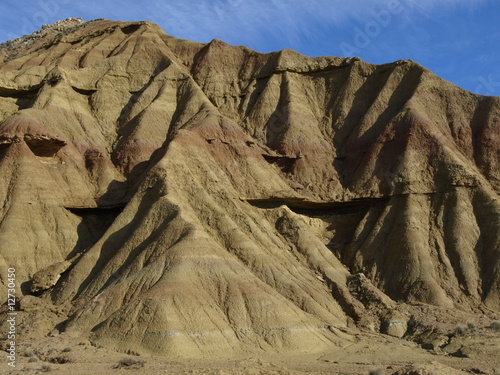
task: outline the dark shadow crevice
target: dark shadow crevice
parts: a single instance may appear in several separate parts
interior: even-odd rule
[[[74,248],[66,259],[69,260],[93,246],[104,234],[114,221],[119,214],[123,211],[125,204],[119,204],[121,205],[98,207],[65,207],[68,211],[82,219],[77,229],[78,235],[78,241]]]

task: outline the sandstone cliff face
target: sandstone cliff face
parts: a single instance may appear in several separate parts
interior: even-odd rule
[[[21,47],[0,46],[0,198],[0,272],[16,265],[23,293],[30,293],[29,279],[58,262],[66,267],[44,295],[56,304],[71,302],[73,307],[66,329],[91,333],[93,340],[116,350],[183,356],[213,356],[252,351],[317,351],[353,340],[344,328],[353,324],[379,329],[381,316],[397,308],[397,302],[420,303],[474,311],[500,310],[500,170],[498,162],[500,143],[500,98],[470,94],[442,80],[416,63],[405,61],[376,66],[351,58],[311,58],[286,50],[265,55],[215,40],[205,45],[169,37],[157,26],[147,22],[125,23],[99,20],[50,31]]]

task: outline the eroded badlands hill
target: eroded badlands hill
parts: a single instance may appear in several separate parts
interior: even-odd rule
[[[75,22],[42,32],[36,38],[0,46],[0,202],[0,274],[5,285],[6,268],[16,266],[21,295],[35,293],[57,305],[71,306],[65,330],[90,334],[92,340],[113,350],[181,356],[217,356],[264,351],[318,351],[352,342],[355,327],[383,331],[396,325],[395,335],[411,334],[408,312],[413,304],[421,302],[446,308],[488,313],[500,311],[500,164],[500,99],[467,93],[410,60],[375,66],[352,58],[310,58],[288,50],[265,54],[215,41],[203,44],[172,38],[151,22],[127,23],[102,20],[83,23]]]

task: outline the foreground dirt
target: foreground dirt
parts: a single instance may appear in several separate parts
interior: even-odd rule
[[[93,374],[97,375],[118,374],[211,374],[215,375],[234,374],[255,375],[259,374],[282,375],[290,374],[294,375],[305,374],[317,375],[326,374],[364,375],[373,374],[427,374],[444,375],[467,374],[500,374],[500,361],[497,357],[500,349],[500,334],[480,328],[453,341],[454,349],[459,348],[455,353],[431,353],[420,348],[413,343],[388,337],[368,335],[351,345],[331,351],[314,355],[278,355],[266,354],[251,358],[208,360],[170,359],[154,356],[133,356],[109,351],[104,348],[92,346],[83,341],[63,335],[33,341],[19,347],[20,355],[15,369],[10,369],[2,363],[2,373],[11,375],[20,374],[37,374],[48,372],[63,374],[82,375]]]
[[[424,305],[410,307],[420,323],[414,330],[414,335],[401,339],[371,331],[346,328],[344,332],[352,335],[353,340],[336,348],[312,354],[278,352],[272,353],[262,351],[237,357],[228,352],[226,357],[198,359],[176,358],[121,353],[109,350],[75,333],[60,332],[52,327],[60,327],[66,318],[62,307],[38,305],[31,301],[31,309],[26,307],[17,313],[18,329],[16,341],[16,368],[9,367],[6,362],[0,364],[1,374],[40,374],[46,372],[77,375],[130,374],[205,374],[222,375],[226,374],[271,375],[329,374],[358,375],[416,375],[500,374],[500,320],[492,320],[484,315],[472,314],[455,310],[448,316],[435,307]],[[3,340],[2,345],[6,349],[8,340]],[[2,324],[2,332],[7,328]]]

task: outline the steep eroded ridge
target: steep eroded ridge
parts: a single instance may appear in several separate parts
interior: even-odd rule
[[[224,356],[262,352],[316,352],[355,341],[356,329],[385,330],[386,318],[423,302],[445,309],[499,312],[500,304],[499,111],[499,99],[465,92],[410,60],[375,66],[353,58],[326,57],[310,58],[288,50],[265,54],[215,41],[203,44],[172,38],[150,22],[118,22],[98,19],[61,31],[53,30],[14,52],[0,48],[0,174],[0,234],[2,275],[10,264],[20,264],[18,277],[21,283],[54,264],[66,265],[41,297],[57,305],[71,305],[65,329],[89,334],[93,341],[119,351],[190,357]]]

